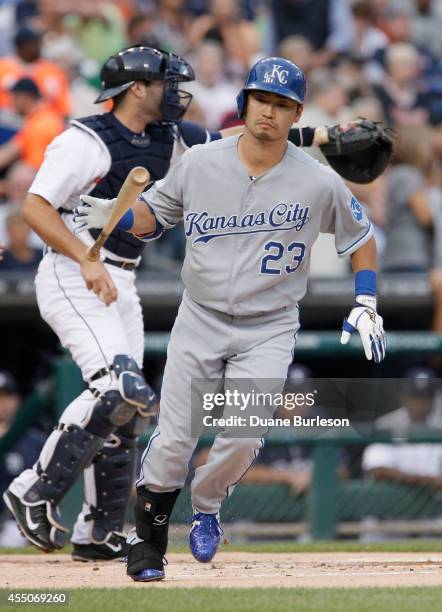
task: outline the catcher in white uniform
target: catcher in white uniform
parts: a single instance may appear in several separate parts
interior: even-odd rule
[[[334,233],[338,256],[350,256],[355,274],[355,304],[343,326],[341,342],[346,343],[355,330],[359,331],[367,359],[379,362],[385,357],[386,344],[382,319],[376,312],[376,247],[370,223],[362,207],[335,172],[310,158],[287,141],[288,128],[301,117],[305,92],[305,76],[297,66],[282,58],[268,58],[257,63],[252,69],[238,98],[238,114],[245,117],[245,133],[188,150],[166,176],[140,197],[122,221],[128,231],[148,241],[183,220],[188,244],[182,272],[185,290],[171,336],[164,375],[158,425],[144,453],[141,473],[137,485],[136,527],[129,537],[128,573],[134,580],[145,581],[164,579],[163,557],[167,547],[168,522],[176,499],[185,481],[190,459],[198,439],[191,434],[191,380],[196,378],[215,379],[285,379],[292,357],[295,333],[299,327],[297,302],[305,295],[311,247],[320,232]],[[213,558],[220,540],[219,510],[223,499],[230,493],[252,463],[262,445],[262,438],[233,438],[223,432],[216,437],[205,465],[197,468],[192,484],[193,525],[190,534],[190,548],[197,561],[206,562]],[[90,208],[83,220],[90,227],[102,227],[109,215],[110,203],[88,197]]]

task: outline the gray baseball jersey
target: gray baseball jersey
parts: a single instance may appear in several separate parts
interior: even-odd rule
[[[258,178],[251,178],[239,158],[237,150],[238,135],[205,145],[195,146],[186,152],[167,175],[142,196],[164,228],[169,229],[183,219],[187,241],[182,276],[187,292],[194,301],[206,307],[237,316],[269,312],[297,302],[305,295],[311,248],[319,233],[334,233],[337,253],[340,257],[350,254],[364,244],[372,235],[372,228],[363,208],[334,171],[312,159],[289,142],[283,160]]]

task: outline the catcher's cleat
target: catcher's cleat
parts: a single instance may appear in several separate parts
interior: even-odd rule
[[[113,560],[124,561],[128,553],[129,547],[126,541],[126,537],[122,533],[116,532],[111,532],[105,542],[98,544],[94,543],[86,544],[79,544],[73,543],[73,548],[72,557],[74,561],[88,562],[91,561],[111,561]]]
[[[219,523],[218,514],[207,514],[199,512],[194,514],[192,518],[192,525],[189,537],[189,543],[192,554],[196,560],[202,563],[210,562],[215,555],[217,551],[221,535],[224,533]]]
[[[46,552],[51,552],[56,549],[61,549],[65,543],[68,530],[62,523],[55,508],[48,501],[42,500],[42,502],[35,505],[28,505],[23,502],[15,495],[8,490],[3,495],[4,502],[16,521],[19,529],[23,536],[32,544],[38,548]]]

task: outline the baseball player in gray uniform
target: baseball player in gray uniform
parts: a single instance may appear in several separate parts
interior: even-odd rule
[[[238,97],[238,114],[245,118],[245,133],[189,149],[163,179],[159,181],[135,203],[122,223],[134,234],[147,240],[183,220],[187,244],[182,273],[185,289],[168,348],[158,425],[144,452],[140,477],[137,482],[136,527],[129,536],[128,574],[138,582],[164,579],[163,557],[166,551],[169,517],[187,475],[189,462],[198,440],[191,433],[191,379],[285,379],[294,350],[294,335],[299,327],[297,302],[305,295],[312,246],[321,231],[334,234],[338,256],[350,256],[355,274],[355,303],[344,323],[341,340],[345,344],[356,329],[360,334],[367,359],[383,360],[386,346],[382,318],[376,313],[376,249],[371,224],[360,204],[333,170],[318,163],[287,141],[288,128],[301,117],[305,92],[305,76],[297,66],[282,58],[266,58],[252,68]],[[263,443],[261,437],[233,438],[221,432],[215,439],[206,464],[197,468],[191,487],[194,515],[189,539],[193,556],[203,563],[211,560],[216,552],[222,532],[219,522],[220,505],[252,464]],[[90,225],[97,219],[100,200],[91,203]]]

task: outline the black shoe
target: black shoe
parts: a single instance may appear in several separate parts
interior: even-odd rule
[[[122,534],[114,531],[110,536],[107,541],[101,544],[95,544],[93,543],[84,545],[74,543],[72,555],[73,560],[86,562],[89,561],[102,561],[119,560],[123,561],[128,554],[129,546],[126,542],[126,537]]]
[[[7,490],[3,495],[3,499],[7,507],[15,519],[19,529],[22,534],[27,540],[38,548],[46,552],[51,552],[56,549],[60,549],[64,546],[66,537],[67,529],[61,522],[56,509],[47,501],[43,500],[37,505],[31,506],[24,503],[14,494]]]

